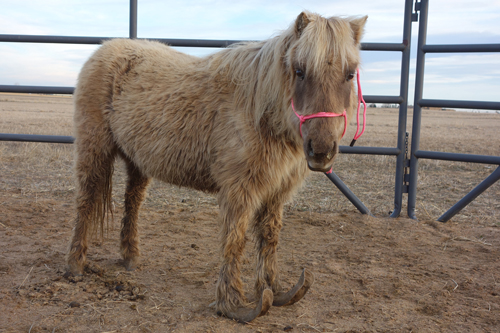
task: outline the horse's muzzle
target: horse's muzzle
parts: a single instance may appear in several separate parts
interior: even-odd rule
[[[322,145],[318,147],[314,147],[312,140],[309,140],[306,147],[306,151],[305,151],[309,169],[313,171],[328,172],[331,168],[334,160],[338,152],[338,146],[337,142],[333,142],[331,146]]]

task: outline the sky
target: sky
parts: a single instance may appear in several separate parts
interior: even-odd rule
[[[185,0],[179,1],[157,0],[138,0],[138,38],[178,38],[256,40],[267,39],[287,28],[301,11],[307,10],[326,16],[368,16],[363,42],[402,42],[404,0],[301,0],[244,0]],[[71,36],[128,37],[129,31],[129,0],[66,0],[22,1],[0,0],[0,34],[58,35]],[[427,54],[425,67],[424,98],[489,101],[500,101],[500,53],[453,53],[449,54]],[[13,85],[74,86],[81,66],[98,46],[94,45],[0,43],[0,84]],[[500,43],[500,0],[430,0],[427,44]],[[364,95],[399,95],[401,52],[362,51],[361,81]],[[410,81],[409,104],[413,104],[413,90],[418,23],[412,23],[412,54]],[[183,52],[201,56],[217,51],[218,49],[178,48]]]

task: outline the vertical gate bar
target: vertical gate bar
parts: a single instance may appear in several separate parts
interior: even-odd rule
[[[129,38],[134,39],[138,38],[137,37],[137,0],[130,0],[130,14],[129,33]]]
[[[406,46],[402,53],[401,73],[400,84],[400,96],[403,100],[400,104],[399,111],[397,147],[401,151],[396,160],[395,181],[394,209],[390,217],[394,218],[399,216],[402,208],[403,184],[405,156],[405,141],[407,121],[408,93],[411,44],[411,37],[413,5],[413,0],[406,0],[404,14],[403,39],[403,44]]]
[[[425,53],[422,49],[426,42],[427,32],[428,8],[428,0],[420,0],[420,16],[419,21],[418,44],[417,52],[416,73],[415,90],[414,105],[412,129],[411,151],[410,160],[410,170],[408,194],[408,216],[413,219],[416,219],[415,209],[416,205],[416,199],[418,174],[417,170],[418,166],[418,159],[414,154],[419,150],[421,123],[421,112],[420,101],[423,95],[424,74],[425,62]]]
[[[362,214],[367,214],[371,216],[373,216],[373,215],[369,210],[361,201],[342,181],[332,170],[332,172],[328,174],[324,173],[335,185],[351,202]]]
[[[442,222],[446,222],[459,212],[464,208],[478,196],[482,193],[497,181],[500,179],[500,166],[498,166],[496,170],[489,176],[452,207],[440,217],[439,216],[438,221]]]

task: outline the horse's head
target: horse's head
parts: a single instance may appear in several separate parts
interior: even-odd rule
[[[303,147],[309,168],[314,171],[330,171],[334,159],[339,150],[339,142],[345,131],[345,127],[353,115],[357,100],[354,84],[354,78],[360,62],[359,49],[363,28],[367,18],[324,18],[318,15],[304,12],[298,16],[294,25],[294,40],[290,46],[286,59],[287,69],[292,77],[290,90],[292,107],[296,113],[302,120],[292,114],[294,124],[297,124],[297,135],[301,135],[303,140]],[[320,117],[307,117],[318,113],[324,116]],[[331,117],[333,112],[338,117]]]

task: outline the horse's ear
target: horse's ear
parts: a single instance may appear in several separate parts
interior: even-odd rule
[[[366,23],[368,16],[364,16],[364,17],[352,19],[350,22],[351,28],[353,32],[354,39],[356,44],[359,44],[361,39],[363,35],[365,23]]]
[[[306,12],[301,12],[298,16],[295,22],[295,32],[298,38],[300,37],[302,33],[305,29],[308,24],[310,23],[310,19],[308,17]]]

